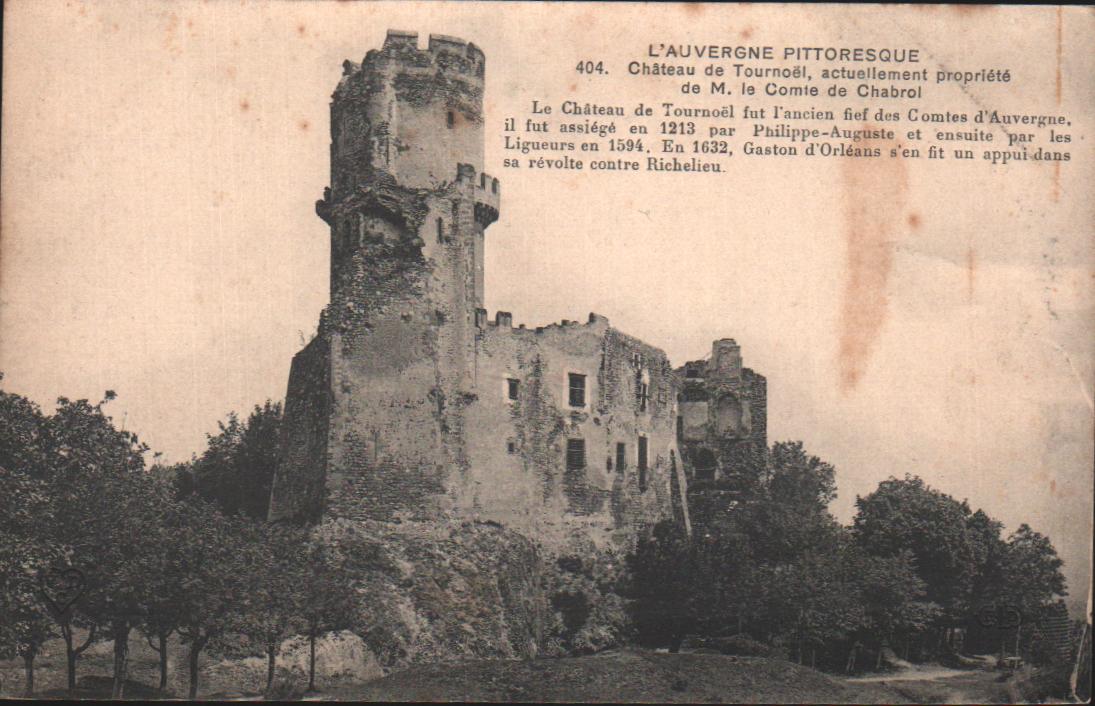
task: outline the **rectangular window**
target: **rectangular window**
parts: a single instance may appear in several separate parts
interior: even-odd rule
[[[436,219],[437,239],[437,243],[444,243],[443,221],[440,217]]]
[[[448,111],[446,115],[446,121],[447,127],[451,129],[454,127],[455,120],[454,111]]]
[[[581,374],[573,373],[568,373],[569,405],[573,407],[584,407],[586,396],[586,376]]]
[[[516,454],[516,445],[514,441],[510,440],[511,441],[507,441],[507,452],[510,454]]]
[[[648,458],[647,457],[648,452],[647,447],[647,437],[641,435],[638,439],[638,474],[639,488],[640,492],[645,492],[646,488],[646,474]]]
[[[639,410],[645,412],[647,409],[647,405],[649,398],[649,388],[648,383],[643,382],[639,383],[637,395],[638,399]]]
[[[616,467],[618,473],[623,473],[626,467],[626,444],[621,442],[616,444]]]
[[[509,400],[517,400],[519,395],[519,381],[512,378],[507,378],[507,396]]]
[[[567,470],[576,470],[585,468],[586,464],[585,457],[585,446],[584,439],[568,439],[566,453],[566,466]]]

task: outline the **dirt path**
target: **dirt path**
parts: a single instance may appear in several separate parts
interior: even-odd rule
[[[883,675],[849,678],[843,680],[850,685],[870,683],[885,685],[903,694],[909,702],[920,703],[970,704],[977,703],[1011,703],[1013,699],[1007,675],[990,669],[958,669],[936,666],[913,666],[899,672]]]

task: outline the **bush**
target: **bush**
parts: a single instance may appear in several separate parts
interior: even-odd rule
[[[625,563],[611,551],[597,549],[589,544],[582,546],[574,546],[572,553],[560,556],[543,576],[543,589],[550,598],[551,614],[545,628],[544,655],[555,656],[593,653],[623,644],[629,636],[629,623],[625,602],[616,590]]]

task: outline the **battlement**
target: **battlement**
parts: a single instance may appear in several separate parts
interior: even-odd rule
[[[587,320],[584,324],[578,321],[563,319],[559,322],[530,329],[524,323],[514,328],[512,312],[498,311],[493,321],[489,320],[487,309],[477,309],[475,319],[477,327],[481,329],[490,328],[510,331],[516,333],[527,333],[542,334],[548,331],[584,330],[590,327],[601,326],[608,328],[609,321],[607,317],[591,312]]]
[[[485,54],[475,44],[450,36],[435,34],[429,34],[426,50],[419,49],[419,33],[396,30],[388,30],[384,44],[379,52],[375,50],[369,52],[362,65],[368,64],[374,57],[382,56],[389,60],[395,60],[416,68],[432,68],[444,71],[454,71],[476,79],[482,80],[485,70]]]
[[[474,165],[458,164],[457,169],[457,182],[471,185],[474,194],[475,214],[477,220],[484,228],[498,219],[500,208],[500,181],[486,173],[479,173],[477,178]]]

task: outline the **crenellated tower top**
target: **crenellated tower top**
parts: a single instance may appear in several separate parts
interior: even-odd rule
[[[486,57],[474,44],[441,35],[430,35],[427,50],[418,49],[418,34],[390,30],[382,49],[369,51],[360,64],[344,62],[343,75],[334,93],[331,107],[332,157],[331,182],[336,200],[379,172],[391,175],[401,186],[409,188],[434,188],[451,179],[458,163],[471,164],[478,173],[483,169],[483,83]]]

